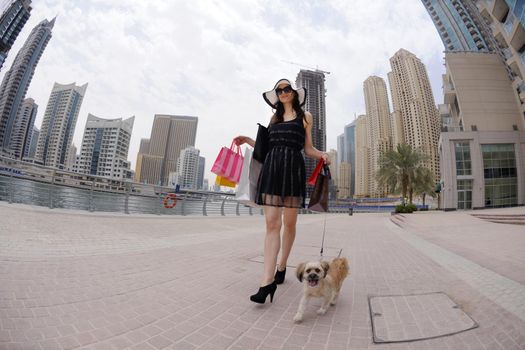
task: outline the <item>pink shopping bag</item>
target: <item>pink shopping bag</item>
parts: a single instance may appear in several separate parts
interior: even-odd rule
[[[232,141],[230,148],[224,147],[221,150],[213,166],[211,171],[216,174],[226,179],[235,183],[239,183],[240,176],[242,171],[242,167],[244,159],[240,146],[236,145]]]

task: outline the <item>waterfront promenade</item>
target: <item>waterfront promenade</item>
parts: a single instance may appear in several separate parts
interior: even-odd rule
[[[0,202],[0,349],[326,349],[525,349],[525,226],[495,223],[470,214],[525,215],[525,207],[467,212],[425,212],[393,217],[388,214],[326,215],[325,259],[341,254],[349,259],[351,274],[343,286],[338,304],[321,317],[315,313],[321,302],[314,299],[307,308],[303,324],[292,323],[301,296],[301,285],[294,276],[296,263],[319,258],[324,215],[300,215],[297,236],[285,283],[278,287],[273,303],[260,306],[250,302],[248,297],[257,290],[260,275],[264,232],[264,216],[226,217],[133,215],[61,210]],[[376,340],[418,337],[438,327],[467,328],[470,321],[478,327],[454,335],[410,342],[374,344],[371,317],[385,316],[382,326],[375,325]],[[407,308],[396,300],[389,309],[387,300],[381,305],[382,311],[370,316],[369,297],[421,296],[417,303]],[[467,316],[458,321],[439,297],[446,296],[455,303],[454,312],[465,312]]]

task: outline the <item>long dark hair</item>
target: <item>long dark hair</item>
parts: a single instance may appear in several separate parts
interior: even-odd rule
[[[270,123],[273,124],[280,123],[284,121],[284,107],[283,103],[278,100],[277,104],[276,105],[276,110],[274,114],[271,119]],[[305,113],[303,109],[301,108],[299,100],[298,94],[294,89],[293,91],[294,97],[292,103],[292,107],[296,114],[297,118],[300,118],[301,120],[305,120]]]

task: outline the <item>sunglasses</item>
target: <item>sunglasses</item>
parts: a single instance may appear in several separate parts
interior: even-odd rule
[[[289,93],[293,91],[292,87],[289,85],[282,88],[277,88],[275,91],[278,96],[282,94],[283,93]]]

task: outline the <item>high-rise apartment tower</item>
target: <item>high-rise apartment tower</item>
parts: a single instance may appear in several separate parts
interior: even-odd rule
[[[426,164],[433,174],[435,179],[439,179],[439,168],[438,143],[440,131],[440,123],[438,114],[426,69],[424,65],[415,55],[404,49],[400,49],[390,60],[392,71],[388,74],[391,90],[395,118],[393,122],[395,131],[403,132],[395,136],[397,143],[407,143],[430,157]]]
[[[28,38],[16,56],[12,66],[6,73],[0,86],[0,148],[5,151],[9,151],[9,145],[12,135],[13,128],[15,124],[18,113],[24,99],[34,73],[37,64],[45,48],[51,37],[51,32],[55,22],[55,18],[51,21],[43,20],[32,30]]]
[[[55,83],[51,92],[45,112],[41,128],[35,157],[38,162],[46,166],[59,168],[63,168],[66,163],[73,137],[80,108],[87,89],[87,83],[79,87],[75,83],[63,85],[63,84]]]
[[[381,197],[387,194],[385,189],[379,188],[375,176],[379,168],[379,161],[382,154],[392,148],[390,112],[388,101],[387,90],[385,82],[382,78],[375,76],[371,76],[365,80],[363,85],[365,100],[367,120],[368,125],[367,130],[368,134],[367,143],[368,141],[369,156],[368,173],[370,177],[368,193],[373,197]]]
[[[30,5],[32,0],[3,0],[0,6],[0,69],[1,69],[10,50],[20,32],[28,20],[32,9]]]
[[[122,118],[114,119],[103,119],[88,113],[88,115],[79,157],[75,168],[81,173],[118,179],[123,179],[127,178],[130,171],[130,162],[127,160],[130,140],[133,128],[134,121],[134,117],[123,120]]]
[[[36,116],[38,108],[38,106],[32,98],[26,98],[23,102],[19,110],[10,140],[9,148],[12,153],[12,156],[17,159],[21,159],[29,156],[30,145]]]
[[[356,167],[355,192],[355,196],[360,197],[365,197],[370,195],[369,192],[369,159],[368,138],[368,124],[366,115],[360,115],[356,121],[355,133],[356,151]]]

